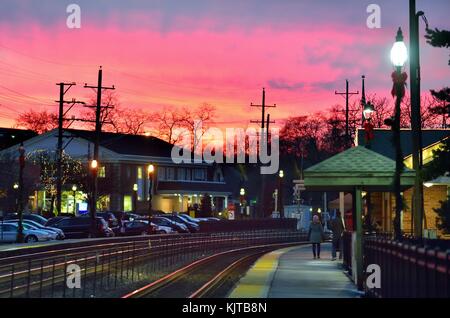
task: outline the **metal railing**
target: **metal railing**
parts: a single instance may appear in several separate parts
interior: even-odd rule
[[[384,238],[366,238],[364,244],[364,255],[365,269],[370,264],[376,264],[380,266],[381,273],[380,288],[369,288],[365,287],[365,292],[369,297],[388,298],[450,298],[450,250],[444,250],[437,247],[418,245],[410,241],[399,242]]]
[[[76,298],[93,297],[115,297],[123,294],[130,290],[138,288],[198,259],[220,252],[237,248],[267,244],[293,242],[301,242],[307,239],[305,234],[295,231],[261,230],[260,231],[217,233],[203,233],[180,235],[165,235],[141,237],[131,237],[126,240],[106,240],[94,245],[72,247],[67,243],[67,248],[50,250],[14,256],[0,257],[0,297],[29,297],[33,298],[64,297]]]

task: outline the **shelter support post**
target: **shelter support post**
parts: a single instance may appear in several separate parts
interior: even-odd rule
[[[356,224],[356,234],[355,247],[356,273],[356,280],[355,282],[359,290],[362,290],[363,286],[363,258],[362,251],[363,247],[362,224],[362,191],[360,187],[356,187],[355,192],[355,202]]]

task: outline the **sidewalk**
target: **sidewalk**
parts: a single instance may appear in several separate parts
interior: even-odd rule
[[[353,298],[361,296],[355,286],[343,272],[341,268],[341,262],[335,261],[331,261],[331,245],[327,243],[322,245],[321,259],[313,259],[311,249],[311,245],[287,248],[271,252],[261,257],[246,274],[242,278],[230,295],[229,298]]]

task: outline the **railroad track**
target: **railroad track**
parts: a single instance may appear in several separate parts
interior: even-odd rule
[[[281,243],[261,245],[250,247],[240,248],[218,253],[196,261],[149,284],[132,292],[122,296],[122,298],[225,298],[243,273],[262,255],[268,252],[281,248],[304,244],[306,243],[294,242],[296,243]]]

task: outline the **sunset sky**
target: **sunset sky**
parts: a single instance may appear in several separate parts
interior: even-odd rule
[[[115,85],[122,106],[155,111],[167,106],[196,106],[207,101],[218,109],[217,123],[231,127],[246,125],[250,119],[260,119],[259,111],[249,106],[251,102],[261,103],[261,87],[267,89],[267,103],[276,103],[279,107],[270,110],[271,117],[280,122],[289,116],[311,113],[345,101],[334,94],[335,90],[343,91],[348,77],[351,90],[361,90],[360,76],[365,73],[367,92],[388,97],[391,88],[389,52],[395,38],[397,27],[402,26],[408,46],[408,0],[343,0],[339,1],[263,0],[153,0],[145,1],[39,0],[0,0],[0,126],[11,127],[18,114],[31,108],[57,111],[58,88],[54,83],[75,81],[77,85],[65,97],[87,100],[92,91],[82,87],[85,83],[96,84],[98,66],[103,65],[105,86]],[[449,85],[450,73],[448,50],[430,47],[423,37],[425,26],[421,20],[421,47],[422,91]],[[450,0],[417,0],[418,9],[424,11],[431,27],[449,29]],[[69,29],[66,25],[66,5],[76,2],[81,8],[81,29]],[[366,8],[372,2],[381,6],[381,29],[368,29]]]

